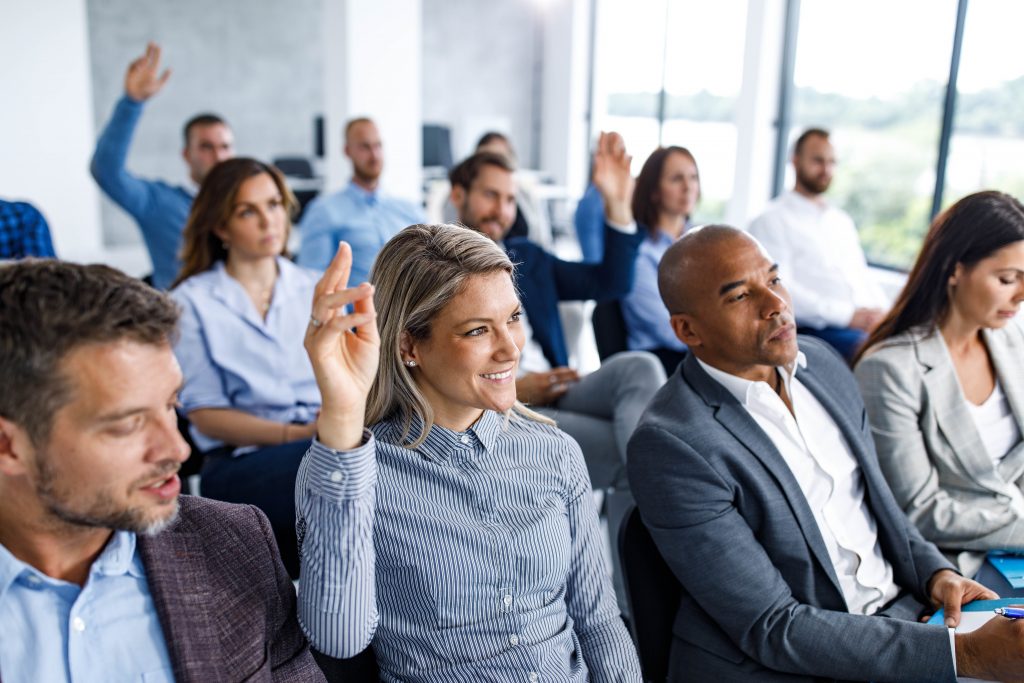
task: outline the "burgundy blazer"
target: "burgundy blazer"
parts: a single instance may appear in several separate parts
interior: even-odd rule
[[[325,681],[297,621],[295,590],[280,558],[268,520],[257,507],[230,504],[189,496],[181,496],[179,518],[167,529],[153,536],[138,535],[138,546],[178,683],[197,682]]]

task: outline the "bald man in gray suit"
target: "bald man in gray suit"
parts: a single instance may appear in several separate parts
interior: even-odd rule
[[[691,352],[651,403],[629,445],[628,476],[646,526],[683,588],[674,629],[669,679],[673,681],[953,681],[956,674],[1001,681],[1019,677],[1024,669],[1024,624],[996,618],[974,633],[954,636],[944,628],[917,622],[922,613],[943,605],[948,627],[959,623],[961,605],[973,599],[997,597],[990,590],[959,575],[930,542],[924,540],[899,509],[879,469],[863,404],[852,375],[836,353],[816,339],[797,337],[789,298],[775,264],[753,238],[731,227],[711,226],[689,233],[669,249],[659,267],[659,287],[676,333]]]

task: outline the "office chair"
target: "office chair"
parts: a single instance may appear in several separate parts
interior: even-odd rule
[[[682,591],[680,584],[660,554],[641,518],[639,509],[634,506],[626,515],[619,531],[618,541],[620,562],[632,617],[632,625],[644,681],[660,683],[666,681],[673,634],[673,627]]]
[[[281,157],[273,159],[272,164],[284,175],[288,177],[306,179],[310,179],[314,178],[314,173],[310,160],[304,157]]]

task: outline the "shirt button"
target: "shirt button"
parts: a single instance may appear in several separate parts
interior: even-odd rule
[[[470,440],[469,436],[467,435],[462,435],[460,438],[460,442],[463,444],[469,444]]]
[[[339,470],[336,470],[330,473],[330,480],[335,483],[338,483],[342,481],[344,477],[343,473]]]
[[[86,627],[85,623],[80,617],[76,617],[71,621],[71,626],[73,630],[80,633],[84,631]]]
[[[528,675],[529,681],[531,681],[531,683],[536,683],[539,679],[537,672],[530,671]]]
[[[507,606],[511,606],[513,601],[513,599],[512,595],[508,594],[507,594],[503,596],[503,603]]]
[[[515,634],[511,634],[513,635],[510,635],[508,641],[510,645],[514,646],[518,645],[519,641],[519,637]]]

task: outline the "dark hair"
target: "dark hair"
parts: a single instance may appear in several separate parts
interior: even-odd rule
[[[484,166],[494,166],[511,173],[516,170],[510,159],[504,155],[491,152],[478,152],[461,162],[450,171],[449,178],[452,187],[461,187],[468,191]]]
[[[636,223],[650,231],[654,231],[659,215],[659,202],[657,195],[664,166],[669,156],[674,153],[684,154],[696,167],[697,163],[693,155],[688,149],[678,146],[658,147],[646,160],[636,180],[632,203],[632,209]]]
[[[182,267],[172,286],[176,286],[189,277],[209,269],[219,260],[225,260],[228,252],[221,239],[215,233],[216,229],[226,224],[230,217],[241,185],[250,178],[263,174],[269,174],[281,195],[286,213],[287,229],[291,229],[291,218],[295,212],[297,203],[282,174],[274,167],[252,158],[238,157],[220,162],[208,173],[194,201],[183,232],[181,257]],[[283,247],[281,253],[287,256],[287,247]]]
[[[511,148],[511,144],[508,137],[504,134],[496,131],[488,131],[481,136],[476,144],[475,150],[479,150],[483,146],[495,141],[499,141],[503,142]]]
[[[364,116],[353,118],[346,122],[344,129],[344,139],[346,143],[353,127],[359,124],[366,123],[374,124],[373,120]]]
[[[126,340],[155,345],[172,343],[178,318],[178,308],[170,297],[119,271],[104,265],[82,265],[54,260],[28,259],[0,266],[0,374],[4,385],[0,395],[0,415],[22,427],[36,446],[46,443],[55,413],[70,400],[74,386],[61,372],[60,364],[70,352],[85,345]]]
[[[948,283],[958,264],[972,266],[1007,245],[1024,240],[1024,205],[1012,196],[998,191],[985,191],[965,196],[933,220],[906,284],[889,312],[863,345],[854,362],[858,360],[868,348],[917,325],[939,325],[949,309]]]
[[[184,143],[187,148],[190,141],[190,135],[193,128],[201,126],[216,125],[221,125],[228,126],[227,122],[220,116],[212,113],[206,112],[194,116],[187,121],[183,129]]]
[[[793,154],[795,156],[799,155],[804,145],[809,138],[814,137],[824,137],[827,141],[830,137],[829,131],[825,129],[817,127],[813,127],[807,129],[802,132],[794,143]]]

